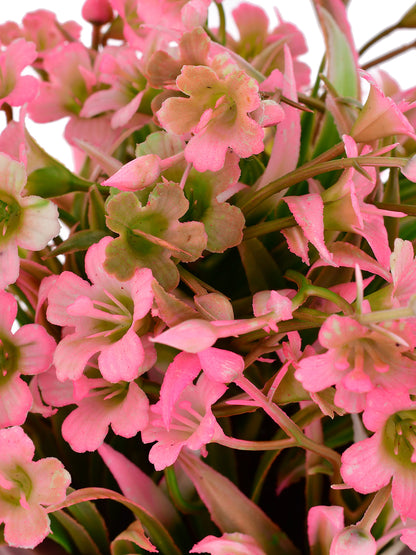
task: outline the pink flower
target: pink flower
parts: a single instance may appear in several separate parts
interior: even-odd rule
[[[223,432],[212,412],[211,407],[225,392],[228,386],[211,380],[202,374],[195,385],[191,383],[182,392],[172,408],[169,424],[167,426],[163,417],[164,409],[164,399],[149,408],[151,412],[149,426],[142,431],[142,441],[145,443],[158,442],[150,449],[149,458],[157,470],[161,470],[174,463],[183,447],[193,450],[199,450],[206,457],[206,444],[213,442],[218,438],[223,437]]]
[[[416,386],[416,363],[404,355],[413,348],[414,338],[402,320],[384,328],[380,326],[376,329],[364,326],[352,318],[332,315],[325,321],[320,330],[318,339],[321,345],[328,350],[324,353],[300,359],[295,376],[308,391],[316,392],[336,384],[335,404],[351,412],[361,412],[365,407],[367,394],[377,386],[381,386],[387,390],[392,390],[405,384],[410,388]],[[401,344],[396,340],[401,337]]]
[[[47,319],[52,323],[68,327],[68,332],[58,345],[54,357],[58,379],[79,379],[89,359],[95,354],[99,352],[98,365],[101,373],[105,380],[114,383],[133,380],[147,369],[146,364],[147,356],[139,335],[146,335],[150,322],[148,315],[153,302],[153,294],[151,286],[153,278],[150,270],[146,268],[137,270],[129,281],[121,281],[104,271],[105,250],[112,237],[106,237],[88,249],[85,260],[86,273],[92,284],[72,273],[65,271],[59,276],[49,292],[49,305],[47,311]]]
[[[79,406],[67,416],[62,425],[62,436],[70,445],[75,452],[95,451],[102,444],[107,434],[110,425],[116,435],[129,438],[134,436],[147,425],[149,404],[147,397],[135,382],[120,382],[116,384],[110,383],[101,378],[92,379],[83,376],[74,383],[75,395],[74,401]]]
[[[220,537],[216,537],[211,535],[206,537],[202,540],[193,546],[189,553],[209,553],[212,555],[266,555],[254,539],[250,536],[236,532],[234,533],[225,533]]]
[[[394,391],[387,392],[380,388],[371,392],[368,396],[366,409],[363,415],[363,420],[366,427],[375,433],[369,438],[354,444],[343,453],[342,458],[341,474],[345,483],[359,492],[365,494],[377,491],[388,484],[392,480],[392,492],[393,506],[403,519],[409,518],[416,519],[416,412],[416,403],[410,399],[409,394],[402,389],[398,388]]]
[[[4,287],[16,281],[19,273],[19,262],[18,247],[35,251],[44,248],[50,240],[58,234],[60,229],[58,218],[58,212],[56,206],[47,200],[37,196],[21,196],[26,182],[26,174],[24,165],[15,161],[8,156],[0,153],[0,287]]]
[[[263,128],[249,114],[261,106],[258,83],[244,72],[233,67],[214,69],[220,62],[218,56],[212,63],[213,67],[185,65],[176,81],[177,87],[188,96],[188,98],[178,97],[167,98],[156,116],[167,131],[182,135],[192,132],[192,136],[185,148],[185,156],[188,162],[192,162],[197,171],[219,171],[224,165],[227,151],[229,147],[239,156],[245,158],[263,151]],[[283,116],[282,112],[274,123],[281,120]]]
[[[8,545],[25,548],[33,548],[44,540],[50,531],[50,523],[46,507],[63,501],[66,496],[66,490],[70,482],[70,475],[64,468],[61,462],[55,458],[49,458],[33,461],[35,448],[33,443],[19,426],[0,430],[0,522],[4,522],[4,538]]]
[[[28,324],[20,327],[13,336],[11,329],[17,314],[17,300],[10,294],[0,290],[0,427],[23,424],[32,404],[32,397],[28,385],[20,376],[38,374],[47,370],[51,364],[55,346],[55,342],[42,326],[35,324]]]
[[[141,0],[138,9],[138,13],[143,19],[145,23],[154,26],[162,26],[169,29],[184,30],[199,26],[203,26],[208,14],[208,10],[211,0],[181,0],[172,2],[171,0]]]
[[[38,91],[39,82],[35,77],[26,75],[20,76],[22,70],[36,59],[37,54],[34,44],[23,39],[17,39],[10,44],[6,49],[0,52],[0,104],[7,103],[13,106],[20,106],[34,99]]]

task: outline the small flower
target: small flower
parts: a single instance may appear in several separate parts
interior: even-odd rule
[[[49,241],[59,233],[60,227],[58,219],[58,211],[55,205],[49,201],[37,196],[22,196],[22,192],[26,183],[26,173],[23,164],[17,162],[5,154],[0,154],[0,287],[2,288],[16,281],[19,273],[19,262],[18,247],[35,251],[39,250],[45,247]]]
[[[64,468],[61,462],[55,458],[49,458],[33,461],[35,448],[33,443],[19,426],[0,430],[0,522],[4,523],[4,538],[8,545],[23,548],[32,548],[41,543],[50,532],[50,523],[46,507],[63,501],[66,496],[66,490],[70,482],[70,475]]]
[[[10,294],[1,290],[0,295],[0,427],[23,424],[32,404],[32,395],[26,382],[22,379],[20,375],[34,375],[44,372],[50,367],[55,347],[55,342],[42,326],[37,324],[28,324],[20,327],[14,335],[10,332],[17,313],[17,300]]]
[[[153,294],[151,286],[153,278],[150,270],[146,268],[135,272],[129,281],[122,282],[107,273],[103,267],[106,248],[111,240],[110,236],[104,238],[88,250],[85,261],[86,272],[91,284],[70,272],[63,272],[56,280],[49,292],[49,305],[47,311],[47,319],[52,323],[68,327],[69,333],[60,341],[55,352],[54,361],[59,379],[79,379],[88,361],[94,354],[99,353],[98,365],[103,378],[112,383],[123,381],[131,381],[147,370],[147,356],[140,335],[145,335],[150,325],[150,317],[147,316],[153,303]]]
[[[380,389],[374,390],[368,395],[367,406],[362,418],[367,429],[375,432],[371,437],[354,444],[345,451],[342,456],[341,474],[345,483],[359,492],[365,494],[377,491],[388,484],[392,478],[392,492],[393,506],[403,519],[409,518],[416,519],[416,403],[410,399],[409,394],[402,389],[398,388],[393,392]]]
[[[380,327],[376,329],[364,326],[352,318],[332,315],[322,325],[318,338],[321,345],[328,350],[325,353],[303,358],[299,363],[295,376],[308,391],[316,392],[336,384],[335,404],[351,412],[361,412],[365,407],[367,394],[379,385],[388,390],[405,385],[410,388],[416,385],[416,363],[405,356],[413,344],[412,334],[402,321],[391,323],[390,327]]]
[[[207,453],[205,445],[224,435],[212,412],[211,407],[225,392],[228,386],[208,379],[205,375],[201,375],[196,384],[191,384],[186,387],[177,399],[171,411],[169,423],[167,427],[163,417],[164,411],[164,400],[161,400],[150,408],[150,419],[149,426],[142,431],[142,441],[145,443],[158,442],[150,449],[149,458],[157,470],[161,470],[174,463],[183,447],[193,450],[200,450],[205,457]]]
[[[177,87],[189,98],[177,97],[168,98],[157,113],[158,119],[167,131],[182,135],[189,133],[193,134],[185,148],[185,156],[188,162],[192,162],[197,171],[219,171],[224,165],[227,151],[229,147],[239,156],[245,158],[263,151],[264,147],[263,142],[264,132],[261,126],[249,114],[261,106],[258,83],[243,71],[235,70],[219,71],[220,75],[211,67],[185,65],[176,81]],[[280,115],[279,122],[283,117],[283,111]]]

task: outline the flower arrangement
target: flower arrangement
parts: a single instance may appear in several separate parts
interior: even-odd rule
[[[305,38],[294,24],[281,20],[273,30],[262,7],[243,2],[231,14],[239,36],[228,34],[221,0],[85,0],[81,16],[91,24],[91,46],[81,43],[78,23],[58,22],[54,14],[42,9],[27,14],[21,24],[0,24],[0,108],[7,119],[0,140],[0,526],[2,542],[12,547],[82,555],[122,555],[158,552],[167,555],[191,553],[266,555],[398,553],[403,543],[416,552],[416,261],[413,246],[416,236],[416,88],[404,90],[385,72],[374,67],[404,50],[406,46],[362,67],[358,56],[395,28],[416,28],[415,6],[357,52],[342,0],[313,0],[326,45],[325,60],[317,72],[298,59],[306,50]],[[28,120],[45,123],[66,117],[65,138],[74,150],[75,170],[69,169],[41,148],[25,127]],[[208,9],[213,3],[218,11],[219,27],[210,26]]]

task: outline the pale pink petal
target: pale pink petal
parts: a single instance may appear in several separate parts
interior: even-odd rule
[[[162,384],[160,394],[160,398],[162,406],[162,415],[164,424],[169,430],[172,414],[172,410],[176,402],[185,388],[196,378],[201,370],[201,365],[198,356],[190,353],[182,352],[177,355],[167,369]]]
[[[38,93],[39,89],[39,81],[35,78],[28,75],[23,75],[25,76],[20,76],[12,92],[1,100],[4,102],[8,102],[11,106],[21,106],[27,102],[31,101],[35,98]]]
[[[19,461],[20,463],[32,461],[35,451],[35,447],[32,441],[24,432],[22,428],[16,426],[11,428],[0,429],[0,441],[2,448],[2,455],[0,463],[0,468],[10,465]]]
[[[0,328],[3,334],[5,333],[9,333],[16,318],[18,306],[16,300],[12,294],[5,291],[0,291]]]
[[[144,350],[140,338],[133,329],[129,329],[127,333],[118,341],[109,345],[103,345],[98,360],[99,368],[105,380],[114,383],[121,381],[131,381],[138,377],[142,372],[142,365],[144,361]]]
[[[127,394],[125,398],[116,408],[111,411],[111,427],[116,434],[126,438],[134,437],[140,430],[144,429],[148,422],[149,416],[149,402],[144,392],[138,386],[135,382],[130,382]]]
[[[110,415],[108,409],[102,399],[91,398],[81,402],[80,406],[71,412],[64,421],[62,425],[62,436],[70,445],[73,450],[77,452],[94,451],[102,444],[107,434],[111,416]]]
[[[229,383],[241,376],[244,370],[244,359],[239,355],[230,351],[211,347],[210,348],[200,351],[198,355],[202,368],[206,375],[213,381],[223,383]]]
[[[40,197],[32,196],[21,198],[21,206],[24,207],[22,222],[22,226],[17,237],[18,245],[29,250],[39,250],[44,248],[52,238],[59,234],[60,228],[60,224],[58,220],[58,209],[55,204]]]
[[[68,271],[63,271],[48,292],[49,304],[47,310],[47,318],[51,323],[63,326],[74,326],[74,317],[67,312],[67,308],[80,296],[90,296],[91,286],[88,282],[79,277],[79,276]]]
[[[56,345],[55,341],[46,331],[41,325],[35,324],[27,324],[18,329],[14,337],[15,345],[20,347],[19,370],[22,374],[31,375],[46,371],[52,363],[53,355]]]
[[[0,427],[15,426],[22,425],[25,421],[32,404],[32,396],[28,385],[19,376],[15,376],[0,384]]]
[[[203,320],[194,320],[190,319],[164,332],[153,339],[153,342],[165,344],[190,353],[196,353],[207,348],[212,346],[216,342],[217,336],[217,332],[215,328],[210,322]]]
[[[416,478],[413,466],[407,468],[403,465],[400,466],[393,475],[392,490],[393,506],[403,519],[409,518],[416,519]]]
[[[33,487],[30,497],[30,502],[46,505],[58,503],[64,500],[66,496],[66,491],[71,481],[71,476],[64,468],[62,462],[55,458],[49,457],[38,460],[32,463],[27,467],[27,471],[32,481]]]
[[[305,389],[313,392],[317,392],[335,384],[341,379],[345,372],[336,369],[334,363],[334,357],[335,355],[331,350],[323,354],[307,357],[300,360],[297,366],[295,374],[296,379],[300,381]]]
[[[90,339],[86,339],[78,334],[72,334],[63,338],[57,346],[54,355],[53,361],[55,365],[58,379],[62,381],[69,379],[74,380],[79,378],[82,374],[84,369],[90,358],[105,346],[101,337]]]
[[[142,189],[155,182],[159,176],[161,170],[160,167],[160,158],[155,154],[147,154],[131,161],[124,165],[121,169],[106,180],[101,183],[102,185],[114,187],[123,191],[137,191]]]
[[[141,103],[144,92],[143,91],[138,94],[131,100],[123,106],[116,111],[111,120],[112,127],[116,128],[121,127],[127,125],[137,111]]]
[[[183,446],[184,442],[177,441],[173,442],[170,433],[161,433],[158,438],[158,442],[151,447],[149,454],[149,460],[154,466],[157,471],[162,470],[168,466],[172,465],[176,461]],[[142,433],[142,438],[145,443],[148,442],[143,437],[143,431]],[[167,435],[165,442],[163,442],[163,436]]]
[[[50,523],[49,518],[46,512],[42,507],[36,505],[26,509],[20,508],[13,513],[6,521],[4,532],[5,541],[10,547],[33,548],[43,541],[50,531]]]
[[[84,118],[90,118],[104,112],[117,110],[126,103],[126,94],[119,89],[111,88],[96,92],[87,98],[79,115]]]
[[[323,552],[328,549],[335,534],[344,528],[344,508],[340,506],[320,506],[312,506],[308,513],[307,525],[308,539],[310,547],[316,546]]]

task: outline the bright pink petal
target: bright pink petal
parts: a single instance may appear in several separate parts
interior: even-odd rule
[[[65,270],[60,275],[51,288],[48,294],[49,304],[47,310],[47,317],[50,322],[62,326],[74,326],[74,317],[67,313],[67,309],[81,295],[90,296],[91,285],[77,275]]]
[[[32,404],[32,396],[28,385],[19,376],[15,376],[0,385],[0,427],[15,426],[22,425],[25,421]]]
[[[382,440],[381,434],[375,433],[372,437],[356,443],[343,452],[342,458],[341,475],[345,483],[359,492],[365,494],[377,491],[388,484],[395,471],[396,467],[389,458],[383,451]]]
[[[102,349],[103,345],[103,341],[100,337],[92,339],[86,339],[76,334],[72,334],[67,336],[60,341],[55,351],[53,360],[55,365],[58,379],[62,381],[69,379],[73,380],[77,379],[81,376],[86,365],[92,356]]]
[[[18,306],[16,300],[12,294],[5,291],[0,291],[0,328],[3,334],[5,333],[9,333],[16,318]]]
[[[33,548],[43,541],[50,532],[50,523],[49,518],[46,512],[42,507],[36,505],[26,509],[22,508],[14,512],[6,521],[4,532],[5,541],[10,547]]]
[[[4,288],[13,283],[17,280],[19,274],[20,262],[18,254],[16,239],[12,238],[5,246],[0,247],[0,287]]]
[[[215,327],[207,321],[203,320],[194,320],[190,319],[172,328],[171,328],[154,338],[154,342],[165,344],[190,353],[196,353],[207,348],[212,346],[217,341],[217,333]]]

